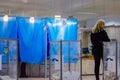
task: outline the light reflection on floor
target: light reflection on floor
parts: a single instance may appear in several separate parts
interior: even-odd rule
[[[90,57],[86,57],[88,58],[83,58],[82,63],[83,64],[82,69],[82,73],[85,74],[94,74],[94,61],[92,56],[92,58]],[[82,76],[82,80],[95,80],[95,76],[93,75],[91,76]],[[50,79],[38,78],[21,78],[18,80],[48,80]],[[102,73],[102,64],[100,68],[100,73]],[[102,76],[100,74],[100,80],[102,80]],[[79,64],[80,64],[79,62],[77,66],[79,68],[80,67]],[[78,71],[79,71],[79,70],[78,69]]]
[[[48,80],[50,79],[38,78],[21,78],[18,80]],[[82,80],[95,80],[95,77],[93,76],[84,76],[83,75]],[[102,76],[100,76],[100,80],[102,80]]]

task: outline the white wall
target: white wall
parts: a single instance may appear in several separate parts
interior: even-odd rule
[[[105,25],[107,26],[110,25],[120,25],[120,16],[116,15],[114,15],[110,16],[98,17],[94,19],[90,19],[86,21],[86,27],[90,28],[94,26],[94,25],[98,19],[104,19],[106,23]]]

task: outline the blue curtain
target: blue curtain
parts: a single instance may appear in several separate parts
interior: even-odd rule
[[[77,40],[78,26],[77,19],[72,18],[70,19],[55,20],[54,18],[47,18],[47,22],[49,37],[50,41],[65,40]],[[50,45],[50,49],[51,59],[57,54],[59,53],[59,50],[60,46],[59,42],[54,42],[54,43]],[[63,42],[62,46],[63,48],[62,47],[62,52],[64,56],[64,62],[68,62],[68,44],[67,42]],[[74,55],[78,56],[78,52],[76,55],[75,51],[73,54],[73,48],[75,47],[72,47],[70,51],[71,52],[72,52],[70,56],[72,57],[73,55],[76,56]],[[76,44],[72,45],[72,46],[76,46],[74,45]],[[73,62],[76,62],[74,61],[70,60]]]
[[[20,58],[22,62],[33,63],[42,63],[44,61],[45,57],[45,52],[46,36],[46,20],[43,18],[35,18],[35,23],[31,23],[29,22],[29,18],[25,18],[19,17],[17,18],[18,24],[18,36],[19,40],[20,54]]]
[[[3,17],[0,17],[0,38],[5,38],[16,39],[17,37],[17,28],[16,21],[16,17],[9,17],[9,20],[7,22],[3,21]]]
[[[46,47],[47,49],[48,57],[49,55],[49,45],[50,47],[49,41],[56,40],[77,40],[77,20],[75,19],[68,19],[56,20],[53,18],[35,18],[35,23],[31,23],[29,22],[29,18],[17,17],[9,17],[9,18],[8,22],[4,22],[3,19],[3,17],[0,17],[0,38],[6,38],[15,39],[19,39],[19,55],[20,59],[22,62],[33,63],[42,63],[45,59]],[[6,41],[0,41],[0,54],[4,55],[3,56],[3,62],[7,62],[7,57],[5,52],[8,46]],[[63,55],[66,55],[67,51],[65,49],[62,50],[66,53]],[[47,32],[47,37],[46,35]],[[47,48],[46,46],[47,43]],[[47,22],[47,26],[46,24]],[[62,47],[64,48],[64,46]]]
[[[73,18],[74,19],[68,19],[56,20],[53,18],[47,18],[47,24],[48,28],[49,38],[51,40],[77,40],[77,34],[78,26],[77,28],[78,25],[77,20]]]
[[[3,19],[3,16],[0,16],[0,38],[14,39],[17,39],[17,28],[16,21],[16,17],[9,17],[7,22],[6,23]],[[6,52],[8,49],[8,45],[6,40],[0,40],[0,54],[2,54],[2,62],[5,63],[7,62],[7,56],[8,52]]]
[[[64,33],[65,37],[64,35],[64,40],[77,40],[78,32],[78,26],[77,19],[73,19],[75,18],[71,19],[67,19],[66,24],[67,26]]]

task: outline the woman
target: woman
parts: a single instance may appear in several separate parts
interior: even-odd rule
[[[104,31],[105,25],[105,21],[103,19],[99,19],[101,20],[98,20],[94,27],[92,28],[92,32],[90,36],[92,44],[92,53],[94,56],[95,64],[95,68],[94,68],[96,80],[99,80],[99,72],[100,62],[102,58],[103,60],[103,42],[105,41],[106,42],[110,41],[110,40],[105,30]]]

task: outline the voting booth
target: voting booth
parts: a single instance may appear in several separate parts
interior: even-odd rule
[[[18,56],[17,58],[18,54],[17,56],[18,50],[17,45],[18,47],[17,40],[15,39],[0,39],[0,80],[18,80],[17,73],[18,73],[17,68]]]
[[[80,58],[81,54],[80,51],[81,53],[81,41],[65,41],[59,40],[61,41],[50,41],[50,64],[49,68],[50,66],[50,80],[81,80],[81,62]]]

